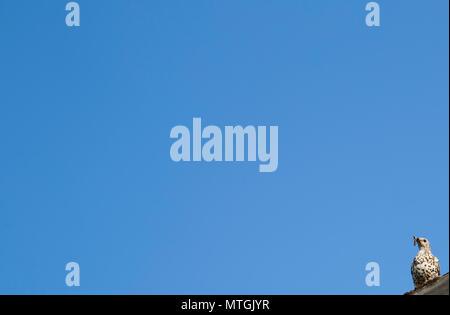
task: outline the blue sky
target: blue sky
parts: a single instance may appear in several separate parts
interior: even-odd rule
[[[68,28],[65,24],[65,0],[47,1],[1,0],[0,9],[0,197],[0,293],[117,294],[400,294],[412,288],[410,264],[417,250],[413,246],[412,235],[428,237],[445,273],[449,268],[449,98],[448,1],[378,1],[381,7],[381,27],[376,29],[365,26],[365,1],[259,0],[81,1],[81,28]],[[279,167],[275,173],[259,173],[256,163],[174,163],[170,158],[170,129],[178,124],[191,126],[193,117],[201,117],[205,125],[279,125]],[[81,268],[81,288],[65,287],[65,263],[77,261]],[[365,286],[365,265],[373,260],[381,266],[381,287]]]

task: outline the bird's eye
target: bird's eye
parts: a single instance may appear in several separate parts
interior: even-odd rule
[[[424,240],[424,243],[427,243],[427,240]]]

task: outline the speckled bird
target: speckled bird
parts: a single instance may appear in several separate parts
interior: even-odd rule
[[[429,241],[425,238],[418,238],[414,235],[414,246],[418,245],[419,249],[418,253],[415,257],[412,264],[411,268],[411,272],[415,288],[417,289],[422,287],[436,278],[440,276],[440,269],[439,260],[433,255],[431,251],[431,247]]]

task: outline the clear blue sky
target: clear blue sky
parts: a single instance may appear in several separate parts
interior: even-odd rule
[[[346,293],[369,294],[399,294],[411,289],[410,264],[417,250],[413,246],[412,235],[428,237],[445,273],[449,268],[449,82],[448,1],[380,1],[382,27],[370,30],[365,24],[365,1],[259,0],[81,1],[81,28],[71,29],[65,25],[65,0],[0,0],[0,293],[262,294]],[[170,129],[179,124],[190,126],[193,117],[201,117],[206,125],[279,125],[279,167],[275,173],[259,173],[256,163],[173,163],[170,158]],[[81,288],[65,287],[65,264],[73,260],[81,265]],[[365,265],[372,260],[381,265],[381,287],[372,289],[365,285]]]

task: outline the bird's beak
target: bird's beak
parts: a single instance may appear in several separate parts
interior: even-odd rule
[[[418,241],[417,237],[415,236],[413,236],[414,241],[414,245],[415,247]]]

